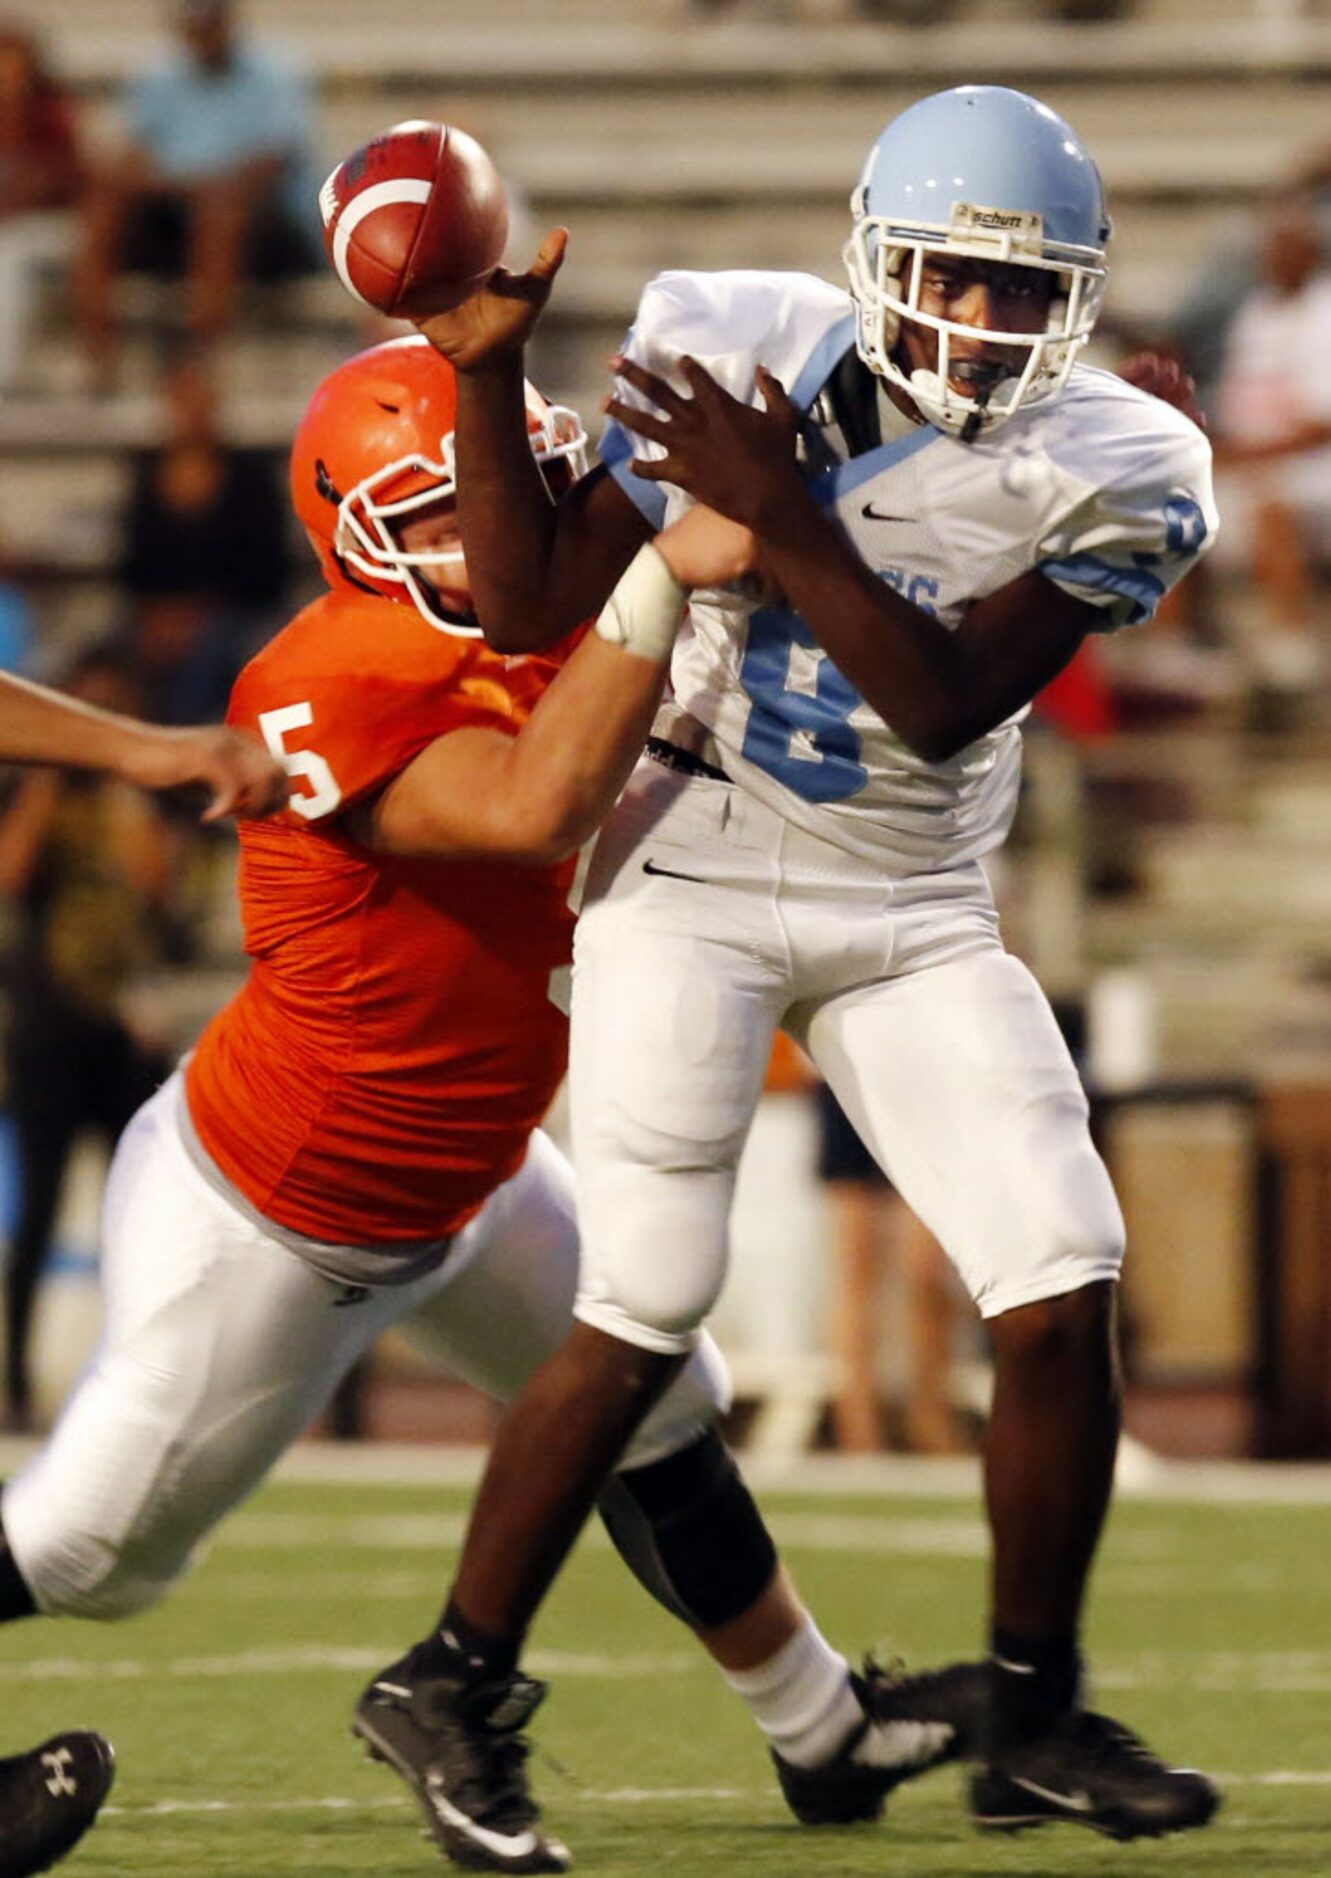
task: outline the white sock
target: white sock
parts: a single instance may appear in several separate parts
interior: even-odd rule
[[[746,1671],[724,1672],[728,1683],[744,1701],[761,1729],[782,1758],[796,1766],[815,1767],[832,1759],[864,1720],[864,1712],[852,1688],[847,1660],[828,1645],[811,1616],[806,1616],[802,1629],[764,1663]]]

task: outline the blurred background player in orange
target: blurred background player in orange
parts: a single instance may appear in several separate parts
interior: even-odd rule
[[[558,1001],[570,954],[573,854],[614,800],[647,735],[689,586],[747,572],[750,537],[706,511],[646,548],[596,624],[543,656],[511,660],[489,650],[473,621],[452,500],[453,373],[422,339],[381,345],[333,372],[316,394],[294,443],[292,494],[329,584],[241,673],[229,715],[281,757],[295,787],[286,813],[242,830],[241,896],[252,972],[185,1064],[134,1117],[113,1158],[103,1222],[104,1342],[43,1450],[7,1485],[0,1506],[0,1622],[39,1612],[115,1619],[164,1594],[201,1538],[319,1413],[344,1373],[389,1324],[411,1316],[414,1337],[470,1382],[507,1397],[568,1333],[578,1264],[570,1169],[537,1126],[565,1068],[567,1021]],[[856,1680],[798,1602],[715,1426],[728,1392],[723,1363],[706,1340],[649,1413],[606,1510],[613,1537],[648,1590],[697,1629],[769,1737],[791,1805],[804,1819],[876,1817],[903,1751],[889,1729],[870,1729]],[[521,1760],[517,1732],[544,1690],[507,1677],[482,1693],[495,1765]],[[527,393],[533,452],[557,487],[586,441],[576,418]],[[563,1870],[566,1853],[533,1833],[536,1811],[521,1780],[509,1781],[482,1830]],[[359,1732],[392,1759],[413,1715],[394,1707],[379,1680],[361,1705]],[[807,1700],[809,1662],[823,1666],[817,1701]],[[421,1783],[432,1830],[453,1846]]]

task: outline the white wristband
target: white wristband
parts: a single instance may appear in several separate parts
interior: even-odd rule
[[[688,593],[676,580],[660,551],[650,541],[641,547],[620,578],[594,625],[597,635],[631,653],[663,664],[668,661],[687,609]]]

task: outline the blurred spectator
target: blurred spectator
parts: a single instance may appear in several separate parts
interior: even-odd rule
[[[1125,17],[1135,10],[1136,0],[1046,0],[1046,10],[1054,17],[1072,24],[1103,22]]]
[[[81,170],[72,103],[51,74],[33,38],[24,31],[0,24],[0,390],[8,392],[24,388],[20,368],[41,266],[67,257],[72,245],[72,217],[61,212],[72,210],[81,187]]]
[[[1221,545],[1226,557],[1247,562],[1265,600],[1271,624],[1252,648],[1257,675],[1270,685],[1298,690],[1316,676],[1320,660],[1316,626],[1317,571],[1331,551],[1331,275],[1324,270],[1323,237],[1308,203],[1292,199],[1271,216],[1258,281],[1241,304],[1229,332],[1215,401],[1214,438],[1218,468],[1217,497],[1226,522]]]
[[[814,1092],[820,1131],[818,1177],[826,1186],[831,1213],[834,1268],[831,1348],[836,1375],[832,1409],[837,1447],[866,1452],[887,1446],[879,1388],[885,1312],[881,1284],[885,1259],[899,1299],[907,1349],[907,1373],[901,1390],[900,1444],[912,1452],[957,1452],[967,1445],[953,1400],[953,1340],[966,1305],[941,1245],[896,1194],[826,1085],[818,1083]]]
[[[317,220],[318,171],[312,166],[309,110],[305,81],[273,53],[239,33],[234,0],[174,0],[171,9],[182,49],[147,72],[132,88],[127,105],[128,148],[95,176],[87,201],[84,244],[76,274],[76,313],[85,350],[101,387],[114,383],[116,352],[112,306],[115,273],[122,266],[187,277],[186,324],[195,336],[213,337],[228,323],[240,277],[274,278],[312,269],[322,262]]]
[[[167,354],[159,381],[164,404],[161,440],[131,457],[129,494],[123,517],[119,577],[131,596],[190,595],[241,613],[279,614],[286,606],[289,566],[285,520],[285,452],[232,445],[222,437],[217,381],[210,353],[200,346],[184,345]]]
[[[1113,736],[1119,729],[1119,716],[1111,680],[1097,636],[1088,634],[1077,653],[1060,674],[1038,694],[1033,702],[1033,713],[1073,743]]]
[[[10,968],[10,1012],[5,1055],[21,1182],[20,1210],[5,1272],[5,1418],[10,1429],[30,1426],[32,1408],[28,1354],[34,1303],[72,1146],[83,1129],[96,1128],[111,1142],[167,1072],[168,1062],[134,1038],[117,1009],[128,980],[159,956],[158,927],[172,870],[164,827],[154,803],[126,784],[96,774],[34,769],[20,772],[0,824],[0,892],[16,902],[17,932]],[[83,658],[68,683],[70,693],[104,708],[139,715],[144,701],[131,675],[115,657],[99,651]]]
[[[165,364],[162,380],[166,409],[161,443],[133,455],[125,509],[120,521],[121,551],[118,572],[130,610],[121,642],[147,692],[148,715],[177,724],[223,716],[234,676],[285,611],[289,574],[281,452],[232,446],[221,437],[215,379],[207,351],[187,344]]]
[[[843,16],[889,25],[936,26],[949,22],[967,10],[964,0],[842,0]],[[749,0],[748,7],[740,7],[737,0],[688,0],[694,14],[712,18],[738,9],[770,18],[790,19],[815,13],[805,0]],[[1056,18],[1075,23],[1106,21],[1123,17],[1133,10],[1137,0],[1045,0],[1044,11]]]
[[[36,625],[33,607],[25,591],[18,581],[9,544],[0,536],[0,672],[25,673],[30,665],[36,636]]]
[[[849,0],[849,10],[851,14],[871,21],[888,24],[925,25],[941,24],[955,16],[959,9],[957,0],[939,0],[938,5],[932,0]]]
[[[1263,235],[1274,205],[1270,199],[1259,204],[1255,218],[1232,228],[1223,242],[1206,256],[1188,286],[1183,301],[1168,324],[1169,336],[1197,381],[1200,400],[1207,410],[1213,403],[1232,323],[1240,307],[1260,282]],[[1275,204],[1293,195],[1307,199],[1325,242],[1331,238],[1331,145],[1320,145],[1301,155],[1292,167]]]

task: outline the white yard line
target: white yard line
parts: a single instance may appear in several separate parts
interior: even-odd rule
[[[360,1812],[403,1809],[411,1804],[408,1794],[397,1793],[380,1797],[360,1798],[343,1795],[266,1800],[166,1799],[140,1805],[112,1803],[102,1807],[101,1817],[148,1818],[159,1816],[230,1814],[288,1814],[305,1811]],[[756,1785],[743,1787],[688,1787],[579,1789],[565,1796],[567,1803],[615,1806],[743,1802],[775,1795],[774,1788]],[[1248,1774],[1226,1773],[1215,1776],[1223,1787],[1331,1787],[1331,1770],[1274,1770]]]
[[[323,1512],[308,1514],[256,1510],[235,1515],[220,1528],[213,1545],[218,1548],[262,1550],[346,1548],[370,1550],[385,1558],[404,1551],[439,1551],[460,1546],[466,1527],[465,1513],[433,1512],[384,1514]],[[989,1540],[984,1522],[972,1517],[902,1518],[889,1516],[775,1512],[770,1523],[781,1545],[798,1549],[900,1556],[978,1558],[987,1555]],[[587,1529],[583,1542],[595,1549],[607,1550],[610,1542],[598,1524]]]
[[[372,1673],[402,1652],[400,1639],[369,1646],[343,1647],[307,1645],[277,1650],[256,1650],[158,1660],[123,1658],[100,1661],[88,1658],[53,1657],[4,1666],[5,1684],[18,1682],[189,1679],[282,1676],[304,1673]],[[693,1671],[706,1659],[696,1652],[606,1654],[533,1650],[528,1663],[535,1674],[574,1679],[648,1679]]]
[[[161,1800],[141,1805],[110,1803],[101,1809],[100,1818],[117,1816],[139,1819],[161,1816],[228,1813],[277,1814],[302,1811],[346,1811],[397,1810],[413,1803],[405,1792],[367,1799],[343,1796],[273,1800]],[[768,1788],[695,1787],[625,1788],[605,1790],[578,1789],[566,1797],[572,1801],[626,1806],[658,1803],[737,1802],[764,1795]]]
[[[53,1657],[5,1665],[5,1684],[69,1681],[199,1680],[308,1674],[370,1674],[392,1658],[401,1645],[383,1639],[376,1644],[351,1646],[310,1643],[279,1649],[259,1649],[161,1659]],[[1188,1690],[1229,1697],[1331,1693],[1331,1651],[1185,1652],[1148,1651],[1120,1657],[1109,1655],[1096,1662],[1094,1680],[1097,1690],[1129,1691]],[[530,1666],[536,1674],[561,1679],[625,1681],[708,1672],[705,1656],[699,1651],[616,1653],[538,1650],[531,1653]]]
[[[908,1496],[946,1499],[978,1497],[981,1481],[978,1461],[972,1457],[860,1456],[827,1454],[791,1460],[744,1459],[746,1475],[764,1491],[850,1497]],[[1118,1481],[1118,1494],[1126,1499],[1331,1506],[1331,1466],[1312,1464],[1172,1461],[1137,1450],[1132,1469]],[[277,1478],[313,1482],[363,1481],[368,1484],[472,1484],[479,1479],[485,1453],[475,1448],[442,1448],[404,1444],[347,1444],[307,1442],[292,1450],[279,1465]]]
[[[747,1476],[765,1491],[847,1498],[901,1496],[935,1499],[977,1499],[980,1488],[979,1464],[973,1457],[935,1458],[894,1455],[828,1455],[807,1455],[794,1460],[753,1457],[744,1460]],[[1169,1460],[1136,1448],[1118,1483],[1118,1496],[1125,1500],[1331,1506],[1331,1465],[1306,1463],[1186,1462]],[[479,1478],[485,1457],[482,1448],[445,1444],[300,1442],[277,1466],[273,1478],[302,1484],[472,1487]],[[0,1476],[8,1475],[36,1450],[32,1440],[0,1439]]]

